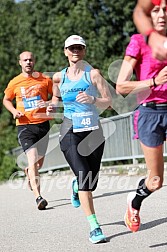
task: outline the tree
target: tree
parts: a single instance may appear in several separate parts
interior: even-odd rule
[[[3,92],[9,80],[14,76],[18,74],[20,70],[17,61],[18,56],[22,51],[27,50],[32,51],[36,57],[36,70],[43,72],[53,72],[58,71],[67,65],[66,59],[63,51],[65,39],[70,35],[75,34],[79,34],[85,38],[87,45],[87,55],[85,60],[89,62],[94,67],[99,68],[103,76],[111,85],[113,84],[108,75],[108,68],[112,62],[123,57],[125,47],[128,42],[130,35],[136,31],[132,21],[132,12],[135,5],[135,0],[118,0],[90,0],[60,0],[28,0],[17,3],[13,0],[1,0],[0,7],[0,21],[1,25],[0,32],[0,56],[1,60],[0,75],[1,90],[0,93],[0,140],[0,179],[5,178],[17,168],[10,156],[6,154],[10,149],[18,146],[16,134],[15,122],[9,112],[2,108],[2,102]],[[113,111],[103,112],[103,116],[108,116],[112,115]],[[8,166],[8,172],[6,175],[4,171]]]
[[[1,60],[0,73],[0,82],[1,86],[0,99],[0,106],[1,110],[0,117],[0,140],[1,138],[0,145],[0,168],[3,163],[3,169],[5,170],[6,168],[10,169],[11,162],[8,163],[9,167],[4,166],[3,159],[6,155],[7,150],[16,146],[17,142],[16,137],[13,132],[14,128],[13,120],[11,115],[4,109],[2,109],[2,104],[3,90],[5,89],[6,85],[12,76],[14,76],[16,67],[16,60],[17,56],[16,51],[15,38],[17,30],[17,26],[14,25],[17,23],[16,6],[14,1],[10,0],[1,0],[0,7],[0,25],[1,23],[0,32],[0,56]],[[0,178],[3,178],[2,174]]]

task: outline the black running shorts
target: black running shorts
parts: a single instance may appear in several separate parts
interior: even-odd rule
[[[22,147],[25,153],[28,149],[29,149],[33,147],[37,148],[38,152],[39,155],[44,156],[46,152],[48,144],[49,138],[49,134],[50,126],[49,121],[45,121],[45,122],[38,124],[34,124],[18,125],[18,141],[19,143]]]

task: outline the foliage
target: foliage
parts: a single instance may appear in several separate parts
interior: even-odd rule
[[[0,171],[0,181],[3,180],[3,181],[8,180],[11,175],[18,170],[16,166],[15,160],[13,156],[7,155],[5,155],[3,159],[3,160]]]
[[[0,30],[0,56],[1,60],[0,75],[0,82],[1,86],[0,97],[0,154],[0,179],[7,179],[14,170],[18,169],[8,153],[13,148],[18,146],[16,129],[14,121],[11,114],[4,109],[2,105],[3,92],[9,80],[19,73],[20,70],[17,61],[18,55],[25,50],[30,50],[36,55],[36,70],[44,72],[53,72],[58,71],[66,66],[67,62],[63,51],[64,41],[69,35],[78,34],[85,38],[87,45],[87,55],[85,60],[89,62],[92,66],[100,69],[103,76],[113,85],[108,75],[108,68],[112,62],[123,57],[125,47],[128,42],[130,35],[136,31],[132,21],[132,12],[136,1],[118,0],[90,0],[76,0],[72,1],[68,0],[28,0],[17,3],[13,0],[1,0],[0,5],[0,21],[1,25]],[[111,110],[103,112],[103,116],[109,116],[115,113]]]

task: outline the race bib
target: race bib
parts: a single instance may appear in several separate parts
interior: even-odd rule
[[[41,99],[40,95],[39,95],[37,96],[36,96],[28,98],[23,98],[23,102],[25,111],[30,111],[35,109],[38,108],[37,105],[37,101]]]
[[[73,132],[81,132],[85,131],[94,130],[99,128],[98,124],[98,120],[94,115],[93,117],[93,112],[89,111],[91,112],[89,112],[73,113],[72,117],[73,125]]]

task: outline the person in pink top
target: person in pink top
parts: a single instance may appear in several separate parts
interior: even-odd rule
[[[146,44],[144,35],[136,34],[131,37],[130,43],[127,46],[124,59],[117,81],[116,89],[118,93],[125,94],[136,93],[137,95],[138,106],[134,112],[133,116],[134,136],[135,139],[139,139],[145,158],[148,171],[147,177],[140,180],[137,190],[128,194],[127,203],[127,210],[125,216],[125,225],[133,232],[139,231],[140,223],[140,218],[139,214],[141,206],[143,200],[156,190],[160,189],[163,184],[164,163],[163,156],[163,144],[166,139],[167,133],[167,60],[163,61],[160,61],[152,57],[152,52],[150,47]],[[151,16],[154,28],[161,35],[166,36],[167,22],[166,4],[162,1],[160,5],[155,5],[151,12]],[[135,70],[137,81],[133,81],[129,80],[129,77],[132,73]]]

